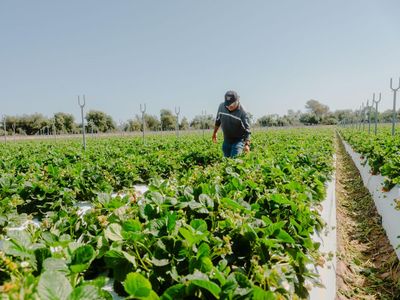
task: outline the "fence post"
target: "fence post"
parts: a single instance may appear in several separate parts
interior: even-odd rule
[[[371,105],[369,105],[369,100],[367,100],[368,116],[368,132],[370,135],[371,127],[371,109],[373,105],[373,102],[374,100],[371,101]],[[373,94],[373,97],[375,97],[375,94]]]
[[[180,107],[175,107],[175,113],[177,118],[176,119],[176,135],[178,139],[179,137],[179,121]]]
[[[365,110],[364,101],[362,104],[362,111],[361,115],[362,115],[361,119],[362,127],[362,131],[364,131],[365,123],[364,125]]]
[[[377,131],[378,117],[378,105],[381,101],[381,93],[379,93],[379,99],[375,100],[375,95],[374,93],[373,99],[373,103],[375,103],[375,128],[374,132],[375,130],[375,135],[377,135]]]
[[[78,103],[81,109],[82,128],[83,142],[83,147],[85,151],[86,149],[86,142],[85,129],[84,116],[83,109],[86,103],[85,102],[85,95],[83,95],[83,103],[81,103],[80,98],[80,96],[78,96]]]
[[[400,88],[400,77],[399,80],[399,86],[397,88],[393,88],[393,82],[391,77],[390,82],[390,87],[393,92],[394,95],[393,100],[393,107],[392,124],[392,135],[393,137],[395,133],[396,115],[396,98],[397,92]]]

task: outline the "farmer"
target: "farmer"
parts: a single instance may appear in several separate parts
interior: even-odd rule
[[[235,91],[227,91],[225,95],[225,101],[219,105],[215,123],[215,126],[212,138],[213,142],[217,143],[217,131],[221,125],[224,137],[222,149],[225,157],[234,157],[242,153],[243,150],[246,153],[250,151],[250,127],[248,115],[239,102],[240,98]]]

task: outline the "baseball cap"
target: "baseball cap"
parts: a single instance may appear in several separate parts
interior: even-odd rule
[[[239,98],[238,94],[234,91],[230,90],[225,93],[225,98],[224,96],[225,102],[225,106],[229,106],[230,105],[236,101],[240,99]]]

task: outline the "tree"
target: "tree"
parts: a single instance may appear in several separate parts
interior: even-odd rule
[[[153,116],[151,115],[145,114],[145,117],[144,115],[146,129],[152,131],[156,131],[158,130],[160,125],[160,121],[158,120],[157,116]]]
[[[300,124],[300,120],[299,120],[302,113],[300,110],[296,111],[289,109],[286,116],[287,119],[291,126],[292,125],[298,125]]]
[[[381,122],[388,122],[386,123],[392,122],[393,114],[393,110],[391,109],[387,109],[389,110],[386,110],[380,114],[380,118]],[[397,116],[397,121],[398,119],[398,114]]]
[[[162,109],[160,112],[160,118],[162,129],[163,130],[175,130],[176,126],[176,117],[171,111],[166,109]]]
[[[252,114],[248,112],[247,113],[248,118],[251,126],[252,125],[256,122],[255,121],[253,114]]]
[[[18,117],[14,116],[7,116],[5,117],[6,123],[6,129],[9,134],[15,132],[13,131],[17,131],[18,125]],[[1,126],[4,127],[4,122],[5,121],[1,120]],[[4,131],[4,128],[3,129]]]
[[[307,101],[305,107],[308,111],[310,113],[315,114],[316,117],[320,119],[329,112],[329,107],[321,103],[316,100],[310,99],[312,100]]]
[[[92,124],[97,128],[99,132],[107,132],[112,131],[116,129],[116,125],[111,116],[108,115],[101,111],[92,110],[87,113],[85,119],[86,117],[87,122]]]
[[[50,133],[53,122],[54,121],[40,114],[36,113],[31,115],[15,116],[6,116],[6,128],[8,133],[10,134],[14,132],[20,134],[27,134],[29,135],[38,134],[40,130],[45,129],[46,133]],[[3,120],[1,120],[1,127],[3,127]]]
[[[338,121],[334,114],[328,114],[326,115],[322,118],[321,123],[325,125],[334,125],[338,123]]]
[[[107,130],[105,131],[115,131],[117,127],[116,124],[110,115],[106,115],[106,126]]]
[[[262,127],[282,126],[287,126],[292,125],[291,121],[288,116],[284,115],[285,116],[280,116],[277,114],[270,114],[262,117],[257,120],[257,124]]]
[[[214,127],[215,121],[215,120],[212,114],[210,115],[196,115],[190,123],[190,127],[196,129],[205,129],[209,129]]]
[[[186,117],[183,117],[180,124],[179,129],[181,130],[185,130],[189,129],[189,123]]]
[[[333,115],[339,122],[346,119],[347,120],[355,118],[355,115],[352,110],[348,109],[346,110],[336,110],[333,114]]]
[[[257,124],[262,127],[268,127],[277,126],[278,122],[277,123],[277,118],[280,117],[276,114],[271,114],[263,116],[257,120]]]
[[[140,131],[141,129],[142,124],[140,120],[139,120],[137,115],[135,119],[129,119],[126,124],[125,122],[124,129],[124,131],[130,131],[128,132],[136,131]]]
[[[57,132],[67,133],[71,133],[75,131],[76,129],[76,125],[74,120],[74,116],[72,114],[62,113],[64,112],[59,112],[54,114],[54,124],[56,128]]]
[[[22,128],[22,130],[27,133],[26,134],[30,135],[39,133],[39,131],[50,124],[50,123],[49,119],[38,113],[34,113],[36,114],[28,115],[24,115],[20,118],[20,122],[18,127]]]
[[[313,113],[303,113],[302,115],[301,113],[300,119],[299,119],[301,123],[303,123],[305,125],[315,125],[319,123],[320,121],[319,117],[318,117]]]

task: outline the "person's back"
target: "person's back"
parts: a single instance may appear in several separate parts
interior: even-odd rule
[[[225,157],[234,157],[240,154],[242,151],[249,152],[250,136],[250,127],[248,115],[242,106],[239,101],[240,98],[235,91],[228,91],[225,95],[225,101],[221,103],[218,109],[213,136],[213,141],[217,142],[217,132],[220,126],[221,127],[224,135],[223,151]]]

